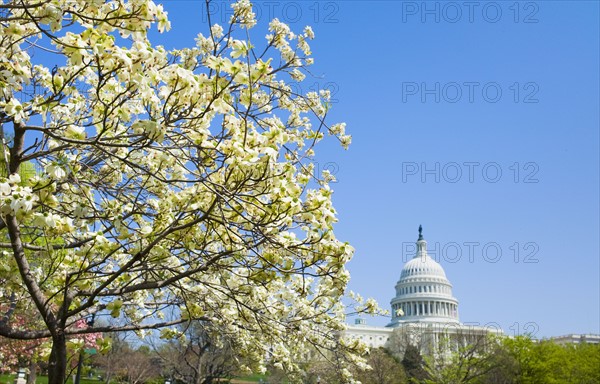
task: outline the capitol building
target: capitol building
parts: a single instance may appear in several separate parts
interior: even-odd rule
[[[420,225],[415,256],[406,263],[395,286],[395,296],[391,301],[391,322],[385,327],[368,326],[363,319],[356,319],[355,325],[349,325],[345,332],[345,337],[360,340],[372,348],[384,347],[402,349],[411,344],[419,348],[422,354],[432,354],[441,349],[454,349],[464,345],[474,343],[490,334],[502,335],[501,329],[460,324],[459,317],[458,299],[453,296],[452,285],[448,279],[442,266],[427,254],[427,243],[422,236],[422,229]]]

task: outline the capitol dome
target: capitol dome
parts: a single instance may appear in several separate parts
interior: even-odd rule
[[[444,271],[440,264],[427,255],[423,256],[415,257],[408,262],[406,264],[402,270],[400,278],[402,279],[407,278],[411,276],[429,276],[442,278],[446,280],[446,276]]]
[[[427,254],[427,244],[422,235],[422,227],[419,227],[419,237],[416,243],[417,248],[415,256],[405,265],[401,272],[400,277],[395,287],[397,295],[391,300],[392,314],[392,321],[388,326],[394,327],[402,323],[413,322],[431,322],[458,323],[458,301],[452,294],[452,286],[447,278],[442,266]]]

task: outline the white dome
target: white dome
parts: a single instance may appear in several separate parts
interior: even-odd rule
[[[441,265],[431,258],[427,253],[427,244],[422,235],[422,228],[419,226],[419,237],[417,243],[417,252],[413,259],[407,262],[403,268],[396,286],[396,296],[391,300],[392,314],[392,322],[388,325],[393,327],[402,323],[419,322],[443,322],[458,323],[458,301],[452,294],[452,287]]]
[[[400,277],[400,280],[411,277],[422,276],[427,276],[438,277],[446,279],[446,275],[441,265],[434,260],[426,254],[421,256],[416,256],[408,262],[407,262],[402,270]]]

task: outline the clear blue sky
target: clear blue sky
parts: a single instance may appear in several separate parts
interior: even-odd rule
[[[453,284],[462,322],[496,323],[508,333],[534,332],[537,337],[586,332],[600,333],[599,196],[599,3],[594,1],[480,2],[427,2],[395,1],[274,1],[258,2],[259,22],[265,27],[271,15],[287,22],[298,31],[310,23],[318,37],[312,45],[316,63],[313,69],[316,78],[307,80],[306,88],[331,88],[337,101],[331,115],[333,121],[345,121],[354,141],[347,153],[332,143],[322,146],[318,159],[337,176],[334,201],[339,212],[338,237],[351,242],[357,251],[350,265],[351,289],[375,298],[387,309],[403,264],[409,257],[409,243],[416,241],[418,224],[423,224],[425,237]],[[190,46],[198,30],[206,32],[206,14],[200,1],[169,1],[164,4],[171,16],[173,31],[158,38],[167,46]],[[216,1],[212,9],[213,21],[226,22],[229,3]],[[370,324],[385,325],[388,319],[368,319]]]

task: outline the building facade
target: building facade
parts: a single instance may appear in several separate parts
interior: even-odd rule
[[[558,344],[579,344],[583,343],[594,344],[600,344],[600,335],[596,334],[571,334],[567,335],[551,337],[550,340]]]

